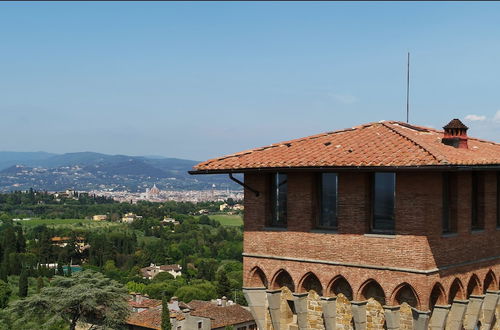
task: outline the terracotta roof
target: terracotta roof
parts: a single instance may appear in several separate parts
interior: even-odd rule
[[[191,173],[234,172],[257,169],[308,167],[414,167],[437,166],[500,165],[500,144],[492,142],[468,137],[468,149],[458,149],[440,142],[444,135],[443,131],[417,126],[395,121],[386,121],[367,124],[348,129],[324,133],[274,144],[265,147],[257,148],[213,159],[197,164]]]
[[[155,308],[151,308],[141,312],[136,313],[132,313],[129,317],[126,322],[127,324],[134,325],[142,327],[149,329],[154,329],[161,330],[161,317],[162,311],[161,306]]]
[[[249,311],[237,304],[231,305],[224,307],[215,305],[211,302],[199,301],[191,301],[188,305],[195,309],[190,313],[192,315],[211,319],[211,327],[212,329],[239,324],[247,322],[254,321],[254,319]]]

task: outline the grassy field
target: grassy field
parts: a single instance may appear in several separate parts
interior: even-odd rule
[[[210,218],[219,222],[224,226],[239,226],[243,225],[243,220],[241,215],[235,215],[221,214],[217,214],[215,215],[209,215]]]
[[[31,227],[35,226],[40,225],[63,227],[69,226],[73,227],[86,228],[91,228],[106,227],[120,225],[119,223],[114,223],[106,221],[96,221],[84,219],[32,219],[30,220],[25,220],[16,222],[24,226]]]

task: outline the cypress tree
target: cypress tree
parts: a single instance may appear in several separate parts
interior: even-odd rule
[[[27,296],[28,292],[28,276],[25,267],[23,267],[19,278],[19,297],[23,298]]]
[[[163,293],[162,300],[162,310],[161,329],[164,330],[171,330],[170,315],[168,305],[169,298],[168,300],[167,297],[165,293]]]
[[[226,273],[224,269],[222,269],[219,274],[219,279],[217,283],[217,293],[220,297],[224,296],[229,297],[231,290],[230,283]]]
[[[58,262],[57,268],[57,272],[56,275],[63,276],[64,276],[64,271],[63,266],[61,262]]]
[[[8,281],[8,268],[6,263],[5,261],[0,264],[0,280],[4,281],[6,284]]]

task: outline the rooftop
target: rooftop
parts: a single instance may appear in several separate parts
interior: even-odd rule
[[[417,167],[468,166],[500,166],[500,144],[475,138],[468,137],[468,148],[458,148],[442,143],[445,132],[431,128],[412,125],[403,122],[393,121],[383,121],[361,125],[347,129],[324,133],[274,144],[264,147],[252,149],[198,163],[190,174],[242,172],[256,170],[302,168],[391,167],[413,168]],[[449,125],[456,127],[460,126],[460,121],[452,120]]]

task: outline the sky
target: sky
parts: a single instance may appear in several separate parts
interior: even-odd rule
[[[410,123],[440,129],[453,118],[461,118],[469,128],[469,135],[500,143],[500,2],[492,2],[185,2],[0,2],[0,151],[44,151],[57,153],[91,151],[110,154],[153,155],[202,160],[286,140],[382,120],[406,120],[406,53],[411,52]]]

